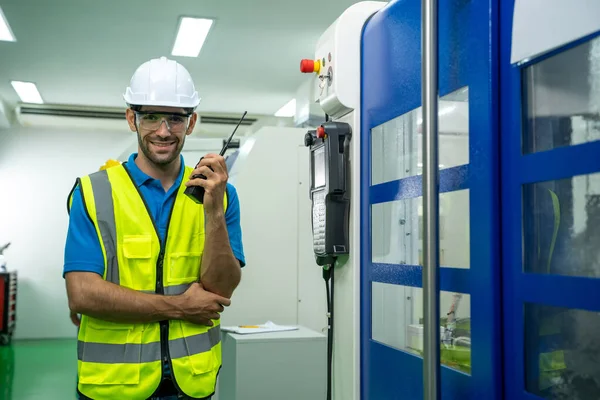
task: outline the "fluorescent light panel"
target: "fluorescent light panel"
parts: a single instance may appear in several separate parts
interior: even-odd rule
[[[0,10],[0,41],[5,41],[14,42],[17,40],[14,36],[6,18],[3,13],[1,7]]]
[[[173,47],[172,54],[173,56],[196,57],[198,56],[214,21],[210,19],[185,17],[181,19],[177,36]]]
[[[276,117],[291,117],[295,116],[296,106],[296,99],[294,98],[278,110],[275,114]]]
[[[30,82],[12,81],[11,83],[14,89],[17,93],[23,103],[29,103],[44,104],[43,100],[35,84]]]

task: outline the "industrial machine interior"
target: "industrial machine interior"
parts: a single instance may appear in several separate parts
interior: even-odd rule
[[[0,400],[163,400],[186,399],[237,400],[595,400],[600,399],[600,20],[600,2],[523,0],[266,1],[60,1],[0,0]]]

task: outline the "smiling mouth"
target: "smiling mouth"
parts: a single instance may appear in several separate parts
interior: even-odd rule
[[[164,148],[169,147],[175,144],[175,142],[149,142],[153,145],[160,148]]]

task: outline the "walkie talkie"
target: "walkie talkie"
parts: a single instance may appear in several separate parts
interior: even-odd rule
[[[184,193],[197,204],[203,204],[203,202],[205,191],[204,187],[198,186],[189,186]],[[219,155],[222,156],[224,155],[232,139],[240,125],[244,119],[248,111],[245,111],[237,125],[220,152]],[[190,179],[196,179],[198,178],[203,179],[207,179],[207,177],[201,174],[195,175]],[[202,157],[198,163],[198,164],[202,161]]]

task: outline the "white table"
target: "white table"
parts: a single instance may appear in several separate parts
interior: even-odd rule
[[[326,400],[327,358],[327,336],[300,326],[299,330],[256,334],[238,334],[223,332],[222,347],[223,365],[220,372],[216,400]]]

